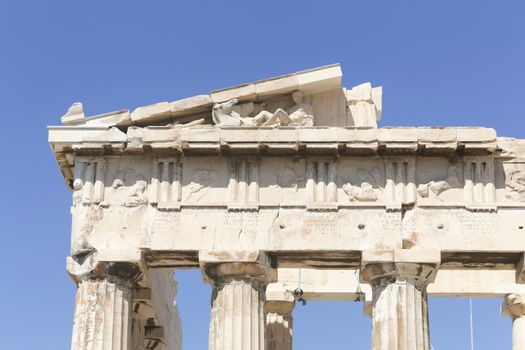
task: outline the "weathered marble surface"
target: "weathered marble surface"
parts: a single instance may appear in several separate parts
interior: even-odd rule
[[[279,283],[273,283],[268,285],[266,292],[266,326],[268,350],[292,350],[293,340],[292,342],[293,330],[293,318],[292,314],[295,304],[295,299],[293,293],[285,290],[283,285]]]
[[[298,282],[296,269],[302,269],[305,300],[364,300],[366,312],[373,316],[374,349],[425,349],[429,347],[426,295],[499,297],[524,293],[525,269],[525,140],[498,137],[493,129],[478,127],[376,127],[382,112],[382,90],[366,83],[347,90],[341,86],[341,67],[332,65],[233,87],[172,102],[163,102],[86,118],[82,104],[74,103],[62,119],[63,126],[49,127],[49,143],[68,187],[72,190],[72,237],[68,271],[79,287],[79,313],[76,317],[73,349],[156,349],[177,350],[181,348],[181,325],[175,303],[176,287],[172,274],[173,268],[201,268],[204,279],[214,287],[209,349],[237,349],[289,348],[291,344],[293,301],[276,296],[290,296]],[[115,319],[104,321],[110,307],[125,305]],[[92,333],[82,330],[99,318],[105,326]],[[523,334],[521,317],[514,316],[515,334]],[[108,305],[93,303],[93,295],[107,295]],[[126,325],[124,334],[112,332],[120,324]],[[523,349],[521,338],[516,336],[515,348]]]
[[[311,156],[294,158],[263,156],[186,157],[182,156],[158,157],[147,154],[136,154],[127,156],[77,156],[74,173],[72,254],[113,246],[120,249],[193,250],[236,247],[270,250],[339,250],[343,241],[345,249],[359,251],[363,249],[434,246],[453,251],[493,249],[514,252],[516,243],[522,241],[523,223],[519,214],[525,207],[519,193],[507,186],[519,164],[490,155],[472,157],[418,156],[351,156],[343,157]],[[513,164],[510,172],[506,173],[507,164]],[[412,206],[401,210],[404,205]]]
[[[259,350],[266,350],[265,311],[265,290],[267,284],[276,280],[276,272],[269,258],[265,253],[257,251],[245,251],[241,253],[232,253],[225,251],[200,251],[199,258],[204,279],[213,286],[209,350],[242,350],[246,349]]]
[[[510,294],[505,297],[502,307],[502,313],[512,318],[512,350],[521,350],[525,349],[525,294]]]

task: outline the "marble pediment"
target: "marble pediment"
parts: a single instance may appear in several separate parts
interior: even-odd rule
[[[116,127],[123,129],[133,126],[141,127],[156,126],[191,127],[199,125],[236,126],[258,127],[265,126],[295,126],[370,127],[375,128],[381,116],[381,88],[373,88],[369,82],[349,89],[341,86],[342,72],[339,64],[325,66],[212,91],[208,94],[199,95],[170,102],[162,102],[139,107],[132,111],[122,110],[89,117],[85,116],[82,104],[78,102],[74,103],[62,118],[62,123],[67,126],[103,127]]]

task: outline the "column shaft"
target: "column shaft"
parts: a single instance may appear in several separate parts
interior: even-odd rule
[[[209,336],[209,350],[266,350],[265,325],[265,289],[268,284],[276,280],[276,271],[269,256],[265,252],[259,251],[199,251],[199,261],[204,279],[213,286],[211,320]]]
[[[292,337],[293,323],[292,312],[294,305],[293,298],[292,301],[267,301],[266,330],[266,335],[268,347],[267,350],[292,350]]]
[[[397,282],[375,288],[373,294],[373,311],[372,350],[429,350],[429,336],[427,302],[426,293],[422,290],[412,284],[400,281],[395,281]]]
[[[216,286],[214,290],[214,297],[212,303],[211,324],[210,329],[209,350],[264,350],[264,331],[265,327],[264,318],[264,296],[263,289],[259,282],[254,280],[238,279],[233,280]]]
[[[434,280],[440,263],[440,252],[435,250],[430,251],[418,250],[402,250],[367,252],[362,255],[361,281],[369,283],[373,288],[372,333],[372,350],[430,350],[430,345],[426,286]]]
[[[131,349],[132,295],[131,287],[116,278],[97,280],[86,279],[79,282],[77,293],[72,342],[72,350],[127,350]]]
[[[512,349],[515,350],[525,350],[525,317],[516,317],[518,318],[513,318],[512,325]]]
[[[505,297],[503,304],[502,313],[512,318],[512,350],[525,350],[525,295],[519,294],[510,294]]]

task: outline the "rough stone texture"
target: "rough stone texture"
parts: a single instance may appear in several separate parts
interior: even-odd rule
[[[131,350],[144,350],[146,320],[142,316],[137,315],[137,317],[134,317],[132,323],[132,334],[131,338],[132,342]]]
[[[129,282],[113,277],[103,280],[92,280],[88,279],[81,281],[78,287],[73,329],[72,350],[131,350],[132,308],[132,291]]]

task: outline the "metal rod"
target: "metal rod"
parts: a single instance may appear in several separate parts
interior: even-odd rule
[[[470,322],[470,349],[473,350],[474,350],[474,338],[473,319],[473,314],[472,303],[472,299],[470,296],[469,300],[469,304]]]

